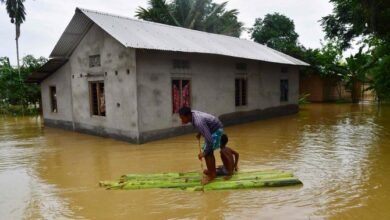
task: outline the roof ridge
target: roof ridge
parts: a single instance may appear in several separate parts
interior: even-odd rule
[[[253,41],[253,40],[206,32],[175,26],[137,19],[115,14],[76,7],[75,14],[51,53],[51,57],[57,57],[68,56],[71,47],[77,46],[78,42],[74,41],[69,41],[67,33],[74,26],[80,25],[79,32],[77,36],[79,41],[84,36],[83,34],[86,28],[86,19],[94,23],[104,30],[125,47],[152,49],[167,51],[173,51],[212,54],[272,62],[277,63],[297,65],[308,65],[305,62],[259,43]],[[140,34],[147,34],[146,39],[142,39],[146,36],[136,35],[131,38],[128,37],[129,31],[125,26],[136,28],[140,28]],[[164,34],[165,38],[162,38],[163,42],[160,41],[159,37],[149,33],[148,29],[160,34]],[[179,46],[175,40],[176,34],[184,36],[183,40],[179,41]],[[123,30],[114,27],[116,22],[120,25],[125,25]]]
[[[241,40],[245,40],[247,41],[254,42],[247,39],[231,36],[220,34],[207,32],[193,29],[185,28],[183,27],[170,25],[156,22],[144,20],[128,17],[121,15],[110,13],[94,10],[77,7],[75,11],[79,10],[82,12],[84,11],[98,14],[125,19],[134,21],[142,23],[146,23],[154,25],[163,26],[163,27],[172,28],[193,32],[193,31],[198,32],[202,34],[215,36],[224,37]],[[265,45],[255,42],[255,43],[265,46]]]

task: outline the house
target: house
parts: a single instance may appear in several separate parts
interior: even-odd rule
[[[344,86],[340,77],[332,76],[328,76],[322,77],[317,74],[313,74],[309,75],[300,75],[300,95],[306,94],[310,94],[306,99],[311,102],[333,102],[339,100],[351,100],[351,96],[350,92],[346,90],[345,86]]]
[[[301,95],[309,94],[307,100],[311,102],[329,102],[352,101],[352,96],[350,88],[348,89],[340,76],[321,76],[317,74],[312,74],[308,75],[300,75],[300,86],[299,90]],[[356,98],[361,101],[375,101],[375,94],[369,89],[369,85],[364,82],[357,81],[354,85],[357,92],[358,90],[358,94],[356,94]]]
[[[41,84],[44,124],[51,126],[139,143],[183,134],[193,130],[192,126],[182,126],[176,110],[185,105],[197,110],[203,111],[219,116],[225,125],[240,123],[270,117],[298,113],[299,79],[299,67],[307,64],[294,58],[252,41],[226,36],[208,33],[139,20],[83,9],[77,8],[75,14],[51,53],[50,60],[30,76],[29,81]]]

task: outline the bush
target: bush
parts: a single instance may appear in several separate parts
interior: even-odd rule
[[[309,93],[305,94],[300,94],[298,101],[299,104],[306,104],[311,103],[307,100],[310,95]]]
[[[39,109],[34,106],[24,107],[24,108],[20,105],[10,105],[6,106],[4,105],[0,105],[0,115],[6,115],[21,116],[23,115],[27,116],[38,115],[39,111]]]

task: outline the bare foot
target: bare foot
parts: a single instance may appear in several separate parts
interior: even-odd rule
[[[232,176],[226,176],[225,175],[224,180],[228,180],[231,179]]]
[[[205,185],[213,181],[214,178],[206,177],[201,180],[202,185]]]

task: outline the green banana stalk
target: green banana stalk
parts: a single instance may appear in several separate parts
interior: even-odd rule
[[[200,173],[193,172],[183,173],[165,173],[143,174],[130,174],[122,176],[118,181],[102,181],[99,183],[101,187],[105,187],[107,189],[118,189],[129,190],[140,189],[163,188],[173,188],[191,191],[206,190],[239,189],[266,187],[274,187],[296,185],[302,184],[302,182],[295,178],[292,173],[275,170],[268,170],[264,171],[241,171],[236,173],[227,181],[222,178],[224,177],[218,177],[210,183],[203,186],[199,183],[203,177]]]

